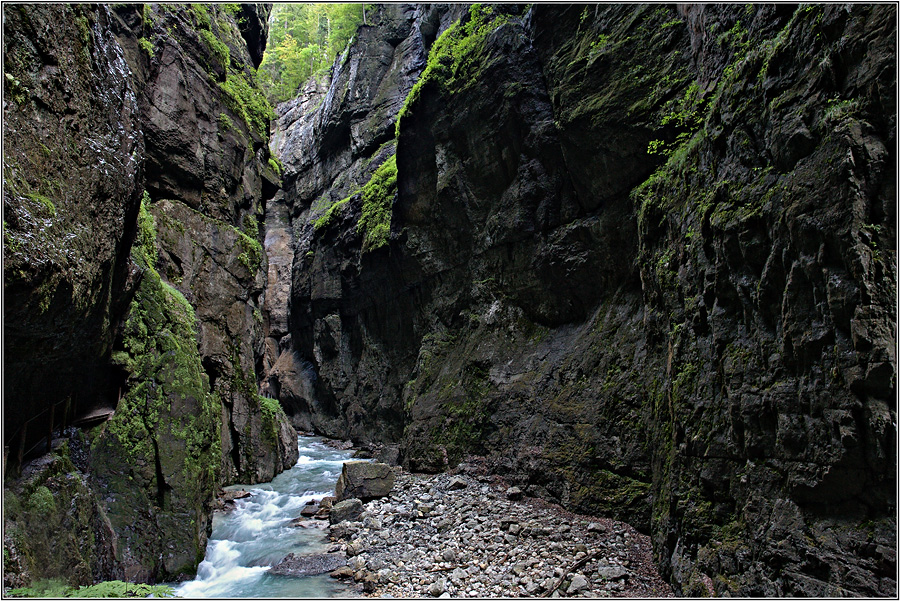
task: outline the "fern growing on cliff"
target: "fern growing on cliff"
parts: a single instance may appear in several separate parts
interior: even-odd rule
[[[8,590],[7,594],[12,597],[54,597],[77,598],[111,598],[134,597],[151,597],[168,598],[174,596],[174,590],[171,586],[163,585],[152,585],[140,583],[130,583],[119,580],[106,581],[93,585],[81,587],[75,587],[69,586],[59,580],[42,580],[34,583],[29,587],[19,588]]]

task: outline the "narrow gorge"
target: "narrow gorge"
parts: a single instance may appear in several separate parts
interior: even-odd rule
[[[272,4],[11,4],[3,6],[4,591],[55,578],[75,587],[104,581],[175,582],[193,578],[206,550],[217,494],[228,484],[266,482],[298,462],[297,431],[348,441],[408,473],[440,473],[473,460],[529,496],[576,513],[624,521],[651,538],[654,562],[676,595],[691,596],[896,596],[897,373],[896,142],[897,5],[886,4],[472,4],[362,4],[363,20],[328,70],[302,83],[289,100],[271,105],[261,84]]]

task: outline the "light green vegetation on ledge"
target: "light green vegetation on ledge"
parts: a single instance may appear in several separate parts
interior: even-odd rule
[[[389,240],[392,204],[397,192],[397,173],[396,156],[392,155],[373,172],[370,179],[359,191],[332,204],[314,223],[314,227],[317,232],[331,227],[336,221],[339,214],[352,198],[359,196],[362,202],[361,216],[357,224],[357,232],[363,236],[362,249],[364,253],[385,246]]]
[[[429,53],[426,67],[412,88],[398,114],[396,125],[396,132],[399,137],[402,120],[411,113],[423,87],[429,82],[433,82],[451,94],[460,92],[468,88],[478,80],[487,65],[485,53],[485,42],[489,34],[510,20],[507,15],[498,15],[493,5],[472,4],[468,17],[454,23],[435,41]]]
[[[234,112],[241,117],[250,129],[255,132],[263,139],[268,139],[268,123],[274,116],[274,110],[264,95],[255,84],[243,72],[229,68],[226,80],[217,84],[226,94],[225,101]]]
[[[397,174],[396,155],[392,155],[375,171],[367,184],[363,187],[361,192],[363,203],[361,216],[356,230],[363,235],[363,252],[374,250],[387,244],[390,232],[391,216],[391,206],[397,191]]]
[[[334,223],[337,215],[349,201],[351,197],[347,197],[332,204],[314,223],[314,227],[316,231],[328,228]]]

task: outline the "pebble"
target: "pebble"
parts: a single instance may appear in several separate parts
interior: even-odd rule
[[[555,505],[525,497],[521,489],[465,473],[429,475],[400,473],[389,496],[367,502],[358,518],[331,526],[332,551],[340,550],[347,555],[360,596],[395,598],[425,597],[440,598],[542,596],[553,590],[551,597],[608,597],[613,596],[672,597],[671,589],[660,577],[652,560],[649,539],[625,523],[570,513]]]

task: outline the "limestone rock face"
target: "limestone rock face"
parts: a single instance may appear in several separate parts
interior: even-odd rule
[[[263,291],[265,262],[259,243],[234,227],[204,215],[175,200],[163,200],[153,204],[152,213],[156,218],[159,248],[159,268],[196,309],[199,353],[213,393],[220,399],[222,408],[221,439],[223,481],[252,483],[267,481],[296,462],[298,455],[295,432],[280,412],[271,415],[264,410],[256,388],[254,357],[257,353],[263,326],[259,307]]]
[[[394,134],[396,116],[425,63],[429,45],[461,10],[440,5],[381,5],[367,17],[369,25],[361,27],[346,57],[337,60],[328,80],[322,85],[310,81],[297,98],[278,106],[271,146],[284,165],[284,196],[267,206],[266,247],[270,268],[270,281],[281,281],[288,269],[291,276],[290,289],[267,296],[269,331],[264,368],[268,393],[280,399],[295,427],[337,436],[349,431],[356,439],[375,440],[385,428],[395,440],[402,432],[402,411],[394,389],[401,383],[382,380],[382,374],[393,376],[382,353],[356,317],[373,299],[390,291],[389,273],[369,268],[364,283],[355,278],[362,268],[356,227],[345,230],[346,244],[322,243],[313,225],[331,206],[359,189],[395,153]],[[359,207],[348,207],[348,215],[337,217],[355,225]],[[371,395],[384,391],[384,401],[373,407]],[[350,303],[338,300],[349,294],[356,299]],[[370,392],[357,388],[362,382]]]
[[[277,191],[277,179],[268,164],[265,147],[268,134],[267,120],[257,91],[250,91],[253,63],[244,38],[232,15],[220,7],[193,6],[183,10],[156,10],[136,22],[133,17],[134,5],[117,7],[118,37],[135,74],[136,85],[139,89],[143,128],[147,143],[146,187],[152,199],[177,199],[208,216],[239,227],[262,214],[261,206]],[[242,26],[245,30],[253,19],[248,19]]]
[[[341,474],[336,484],[335,495],[338,501],[346,499],[355,498],[366,501],[388,495],[393,487],[395,478],[394,471],[390,465],[382,463],[363,461],[344,462]]]
[[[106,367],[118,324],[128,306],[127,294],[134,288],[129,256],[142,189],[144,146],[139,109],[125,55],[110,31],[111,12],[104,6],[19,6],[4,9],[3,197],[4,201],[4,433],[16,462],[24,427],[26,451],[48,432],[52,410],[55,426],[93,409],[95,405],[115,407],[116,383]]]
[[[35,443],[52,430],[90,414],[109,418],[89,433],[90,445],[81,447],[77,474],[92,497],[73,504],[97,515],[50,522],[61,529],[60,540],[81,536],[78,553],[47,557],[38,540],[42,529],[29,510],[12,525],[19,539],[10,558],[18,578],[67,578],[73,585],[118,578],[134,582],[181,579],[190,576],[204,555],[215,491],[224,483],[265,481],[297,462],[296,434],[276,400],[260,397],[255,369],[263,353],[263,306],[266,266],[258,220],[279,185],[266,147],[269,113],[252,79],[264,45],[267,7],[247,7],[237,14],[225,5],[127,5],[78,7],[33,5],[4,10],[4,57],[11,62],[5,80],[4,128],[17,134],[5,149],[4,174],[5,254],[6,317],[17,319],[10,339],[17,358],[4,366],[7,391],[23,401],[4,405],[7,434],[31,432],[4,453],[6,474],[17,476],[19,448],[27,461]],[[46,488],[68,500],[69,492],[48,471]],[[39,490],[38,481],[15,485]]]
[[[273,146],[287,166],[284,201],[292,207],[294,276],[289,316],[290,336],[294,422],[362,442],[400,442],[403,464],[412,470],[441,471],[476,453],[525,493],[584,511],[623,519],[651,533],[662,571],[679,592],[754,595],[896,594],[894,567],[896,456],[895,258],[894,63],[895,10],[889,7],[695,6],[536,6],[524,13],[513,7],[470,10],[434,44],[429,67],[402,113],[398,137],[373,154],[351,151],[372,146],[355,138],[353,123],[381,123],[371,103],[350,104],[352,74],[366,71],[360,45],[337,66],[320,108],[316,89],[281,107]],[[398,170],[387,245],[364,252],[359,227],[365,195],[352,193],[392,153]],[[374,157],[358,179],[356,156]]]

